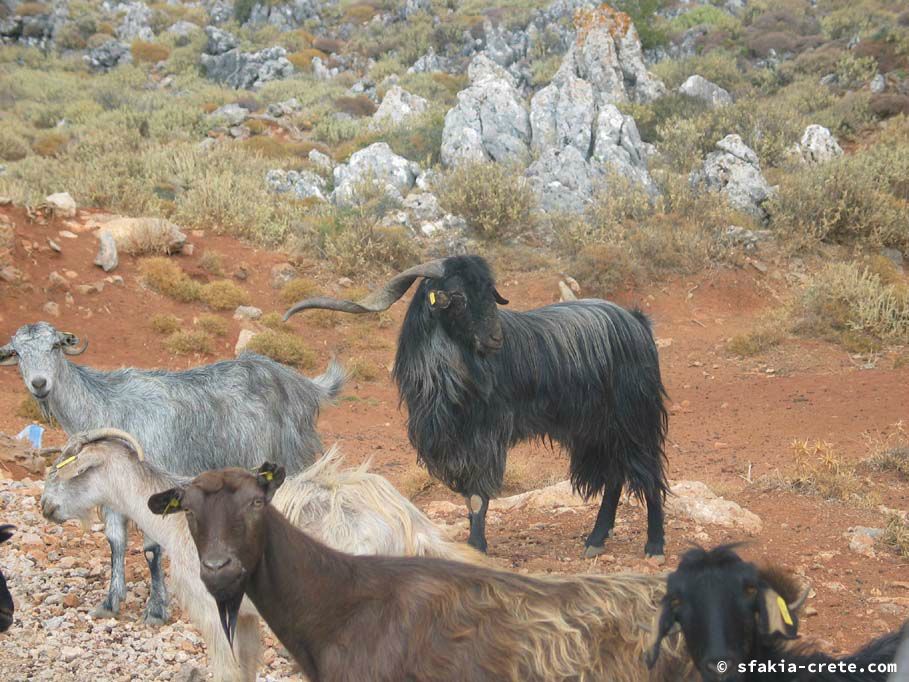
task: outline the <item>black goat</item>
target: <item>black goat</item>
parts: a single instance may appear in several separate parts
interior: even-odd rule
[[[806,645],[786,643],[798,635],[799,611],[807,596],[807,590],[800,591],[793,577],[774,567],[760,569],[736,555],[733,544],[708,550],[698,548],[687,551],[675,572],[669,575],[661,610],[654,619],[652,648],[647,653],[648,665],[656,664],[663,637],[680,627],[691,659],[705,682],[753,681],[773,682],[886,682],[889,666],[894,660],[901,636],[899,632],[890,633],[873,641],[854,654],[840,659],[832,658]]]
[[[0,632],[4,632],[9,629],[13,622],[14,610],[14,603],[11,595],[7,587],[6,580],[0,570]],[[13,535],[14,526],[8,525],[0,525],[0,545]]]
[[[359,314],[384,310],[401,297],[417,278],[424,277],[408,309],[399,338],[394,375],[403,402],[408,405],[408,436],[431,474],[468,499],[471,546],[486,551],[485,519],[488,503],[501,487],[508,448],[531,437],[560,442],[570,453],[571,479],[576,489],[587,497],[604,494],[596,523],[586,542],[586,556],[599,555],[612,530],[623,484],[648,505],[647,555],[663,555],[664,545],[662,501],[667,490],[663,447],[668,421],[657,351],[647,318],[639,310],[629,311],[609,302],[593,299],[556,304],[522,313],[499,310],[496,304],[508,304],[497,291],[488,264],[480,257],[466,256],[434,261],[406,270],[358,303],[321,297],[302,301],[286,312],[285,319],[306,308],[324,308]]]

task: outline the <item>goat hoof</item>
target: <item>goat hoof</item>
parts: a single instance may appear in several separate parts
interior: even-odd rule
[[[591,559],[601,555],[605,553],[605,546],[587,545],[584,551],[583,557],[587,559]]]
[[[113,618],[115,619],[119,617],[118,611],[114,611],[102,605],[93,610],[90,614],[92,618],[97,619],[108,619]]]
[[[152,626],[160,626],[164,625],[167,621],[167,617],[162,617],[155,615],[145,614],[142,619],[145,624]]]

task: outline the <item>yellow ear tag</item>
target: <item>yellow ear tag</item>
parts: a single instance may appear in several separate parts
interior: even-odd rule
[[[57,471],[62,468],[76,460],[78,456],[73,455],[60,462],[56,466]]]
[[[434,291],[430,291],[428,296],[430,304],[434,306],[436,302],[436,296]]]
[[[162,514],[166,514],[172,511],[176,511],[180,509],[180,502],[175,498],[171,498],[165,508]]]
[[[777,602],[779,607],[780,613],[786,625],[791,626],[793,625],[793,621],[790,614],[786,603],[782,596],[777,596]]]
[[[260,473],[260,477],[261,475],[267,482],[271,482],[273,479],[273,473],[269,471],[265,471]]]

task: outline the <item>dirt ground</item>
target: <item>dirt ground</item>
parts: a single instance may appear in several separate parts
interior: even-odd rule
[[[857,461],[869,456],[864,434],[880,432],[909,416],[909,367],[896,368],[893,356],[884,354],[869,363],[826,343],[793,339],[755,359],[741,359],[726,351],[726,339],[750,327],[761,312],[786,293],[788,265],[784,259],[771,259],[766,274],[753,267],[719,269],[621,294],[618,303],[639,305],[652,317],[660,344],[663,376],[670,396],[669,477],[698,480],[761,517],[764,530],[755,537],[670,516],[667,520],[667,567],[654,566],[643,560],[645,514],[632,503],[620,506],[616,537],[607,543],[607,554],[594,562],[580,559],[583,539],[592,526],[595,506],[575,515],[517,512],[491,514],[488,531],[491,555],[501,566],[536,572],[658,571],[673,567],[681,553],[694,542],[706,544],[746,540],[748,557],[778,561],[805,576],[816,592],[808,605],[818,613],[804,621],[803,633],[822,640],[832,651],[843,651],[901,624],[909,615],[909,561],[880,546],[872,559],[852,552],[844,535],[853,526],[880,527],[886,519],[875,505],[860,508],[788,491],[768,491],[747,481],[794,471],[792,442],[797,439],[828,440],[846,460]],[[98,242],[85,226],[91,214],[82,212],[77,220],[32,224],[18,208],[0,208],[16,227],[13,263],[28,277],[25,285],[0,284],[0,344],[21,325],[42,319],[90,340],[89,350],[76,361],[101,368],[126,366],[182,368],[213,361],[215,357],[172,356],[148,324],[153,313],[170,312],[188,322],[206,310],[199,304],[179,304],[147,290],[139,284],[136,260],[122,254],[117,271],[124,284],[107,284],[101,293],[79,295],[74,286],[105,279],[105,273],[92,265]],[[387,321],[327,315],[316,318],[298,315],[291,324],[317,354],[316,374],[334,354],[343,362],[363,361],[379,369],[376,381],[352,380],[338,405],[324,410],[318,425],[326,445],[338,441],[352,464],[371,456],[374,468],[400,487],[413,480],[417,459],[406,438],[405,417],[388,374],[399,327],[409,296],[389,311]],[[249,276],[241,284],[251,293],[252,303],[266,311],[285,309],[270,281],[271,267],[286,260],[286,255],[257,249],[223,236],[193,233],[194,255],[177,257],[186,270],[203,281],[208,277],[197,261],[206,250],[222,253],[230,273],[243,263]],[[521,271],[498,272],[500,290],[517,311],[558,301],[558,271]],[[524,445],[511,452],[510,465],[525,478],[523,488],[565,479],[566,456],[540,445]],[[0,431],[14,435],[29,422],[16,413],[27,392],[15,367],[0,370]],[[909,486],[894,475],[874,473],[862,480],[880,506],[909,510]],[[339,295],[337,279],[315,258],[303,269],[326,293]],[[241,324],[226,312],[230,333],[217,341],[217,358],[231,357]],[[47,290],[50,271],[71,272],[73,304],[67,304],[64,290]],[[436,485],[415,497],[421,507],[433,500],[459,500]],[[130,570],[141,576],[144,565],[137,543],[130,558]],[[49,300],[60,304],[60,317],[49,317],[41,308]],[[465,520],[451,516],[458,535],[466,538]],[[64,434],[51,430],[46,444],[62,443]],[[48,248],[48,237],[62,246],[62,254]],[[23,472],[8,466],[7,476],[21,478]],[[59,230],[71,230],[78,238],[60,237]]]

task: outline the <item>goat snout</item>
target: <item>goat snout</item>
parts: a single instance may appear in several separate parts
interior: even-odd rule
[[[31,382],[32,392],[37,398],[42,399],[49,393],[47,386],[47,379],[44,377],[35,377]]]
[[[217,598],[228,597],[233,595],[241,586],[246,575],[241,562],[227,553],[222,555],[210,555],[200,559],[201,567],[200,576],[208,589]]]
[[[207,569],[211,571],[218,571],[228,566],[233,561],[231,557],[227,556],[220,556],[222,557],[207,558],[202,561],[202,565]]]
[[[51,520],[56,520],[56,514],[60,506],[43,498],[41,500],[41,506],[42,514],[46,519]]]

